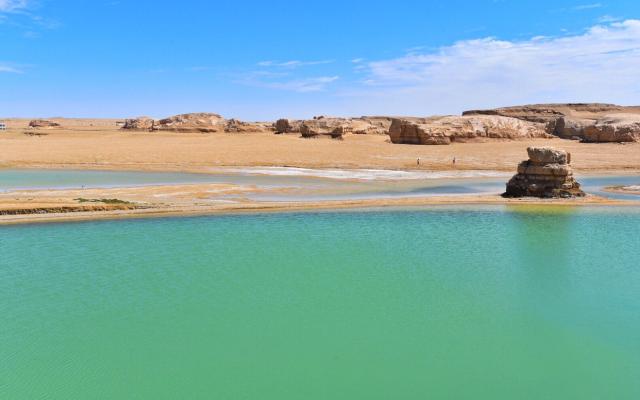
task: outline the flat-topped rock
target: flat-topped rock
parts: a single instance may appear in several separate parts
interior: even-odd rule
[[[498,115],[516,118],[545,125],[547,132],[556,136],[567,139],[579,139],[590,142],[627,142],[640,140],[640,129],[636,123],[640,118],[640,106],[621,106],[612,104],[596,103],[567,103],[565,104],[538,104],[498,108],[494,109],[465,111],[462,115]]]
[[[546,123],[554,121],[563,116],[589,117],[595,114],[610,113],[626,109],[627,107],[613,104],[599,103],[554,103],[552,104],[534,104],[517,106],[503,107],[493,109],[477,110],[471,110],[463,112],[463,115],[497,115],[504,116],[526,120],[531,122]]]
[[[342,138],[343,135],[348,131],[347,120],[342,118],[338,118],[316,117],[315,119],[302,121],[300,128],[300,132],[303,137],[307,138],[327,136],[336,139]]]
[[[587,142],[635,142],[640,141],[640,113],[637,114],[623,113],[617,114],[608,114],[598,119],[591,125],[586,126],[583,130],[583,139]]]
[[[361,135],[368,134],[387,134],[391,123],[391,117],[371,117],[345,118],[318,116],[308,120],[299,120],[279,119],[273,124],[274,129],[277,134],[288,133],[301,133],[303,137],[328,136],[339,137],[345,134],[357,134]]]
[[[35,119],[37,120],[31,120],[29,123],[29,128],[53,128],[60,127],[60,124],[56,122],[49,120],[39,119]]]
[[[156,121],[153,127],[153,130],[163,131],[186,132],[201,132],[205,133],[216,132],[222,132],[225,128],[225,119],[218,114],[210,113],[192,113],[177,115]]]
[[[126,119],[123,124],[121,129],[130,130],[144,130],[149,131],[153,129],[155,121],[151,117],[141,117],[130,119]]]
[[[240,120],[234,119],[230,119],[225,121],[224,126],[224,131],[227,132],[234,133],[257,132],[263,131],[269,129],[264,124],[258,123],[245,122]]]
[[[543,125],[525,121],[514,118],[491,115],[477,115],[473,116],[452,116],[421,118],[393,118],[389,131],[390,138],[393,143],[437,145],[447,145],[453,142],[464,142],[481,139],[517,139],[550,137],[546,132]]]
[[[585,195],[580,186],[573,176],[573,172],[569,164],[571,160],[570,154],[565,151],[547,147],[529,147],[527,151],[529,159],[520,163],[517,170],[518,172],[507,184],[503,197],[525,197],[558,198],[580,197]]]
[[[529,147],[527,151],[529,158],[529,160],[535,163],[546,164],[560,164],[562,165],[570,163],[570,155],[566,151],[553,148],[549,147]]]
[[[277,120],[274,124],[274,129],[276,134],[291,133],[300,133],[300,127],[303,121],[297,120],[292,120],[283,118]]]

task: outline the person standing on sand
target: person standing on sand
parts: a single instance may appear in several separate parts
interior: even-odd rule
[[[455,167],[456,163],[456,157],[454,156],[452,161],[452,165],[454,165]]]
[[[417,160],[417,166],[420,166],[420,157],[418,157]]]

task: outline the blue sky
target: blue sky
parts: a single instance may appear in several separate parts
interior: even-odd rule
[[[441,1],[243,1],[57,0],[0,0],[0,116],[121,117],[143,115],[158,117],[186,112],[209,111],[244,119],[375,114],[416,115],[458,113],[465,109],[537,102],[598,101],[640,105],[640,2],[636,0],[596,1],[517,1],[513,0]]]

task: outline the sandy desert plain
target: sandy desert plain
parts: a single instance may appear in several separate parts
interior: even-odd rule
[[[414,177],[449,179],[492,177],[506,182],[526,156],[528,147],[550,146],[571,152],[573,170],[577,175],[602,176],[640,175],[640,143],[588,143],[558,138],[488,139],[438,146],[391,143],[388,134],[346,134],[339,140],[324,138],[305,139],[299,133],[275,134],[270,128],[247,132],[187,132],[122,130],[122,120],[52,118],[60,127],[37,129],[29,128],[30,119],[6,119],[7,130],[0,132],[0,171],[28,170],[41,171],[95,170],[196,173],[203,174],[237,173],[286,175],[290,173],[307,175],[308,179],[323,177],[326,171],[352,171],[355,176],[342,181],[358,181],[362,172],[384,177],[385,171],[391,173],[384,181],[385,185],[398,184],[392,173],[422,173]],[[25,188],[0,191],[0,224],[87,219],[253,211],[306,210],[354,207],[408,206],[447,204],[548,204],[561,205],[602,204],[631,204],[635,202],[592,195],[575,199],[505,199],[497,193],[468,193],[463,196],[445,193],[426,196],[378,196],[330,199],[312,196],[304,200],[285,197],[290,190],[285,187],[228,182],[173,183],[162,184],[102,187]],[[269,195],[281,195],[278,201],[269,200]],[[631,192],[611,187],[611,191]]]

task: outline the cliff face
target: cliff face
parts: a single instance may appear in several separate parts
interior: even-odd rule
[[[29,128],[56,128],[60,127],[60,124],[56,122],[48,120],[38,119],[37,120],[33,120],[29,122]]]
[[[527,148],[529,159],[519,164],[517,173],[507,184],[506,191],[502,196],[507,197],[525,197],[558,198],[580,197],[586,194],[580,189],[580,185],[574,178],[570,163],[571,159],[570,154],[562,150],[557,150],[549,147]]]
[[[610,104],[594,103],[568,103],[566,104],[543,104],[508,107],[485,110],[477,110],[465,111],[462,115],[497,115],[511,117],[531,122],[543,124],[547,132],[556,136],[567,139],[578,139],[588,142],[619,142],[640,141],[640,106],[622,106]]]
[[[342,138],[344,134],[348,132],[348,120],[341,118],[334,118],[318,117],[311,120],[305,120],[301,122],[299,130],[302,136],[306,138],[327,136],[336,139]]]
[[[562,138],[572,139],[580,139],[585,142],[590,142],[594,143],[603,142],[635,142],[640,141],[640,114],[624,113],[617,114],[607,114],[596,119],[580,119],[568,117],[563,117],[559,119],[556,125],[556,135]]]
[[[126,119],[122,128],[126,130],[148,130],[146,131],[152,130],[155,122],[154,120],[148,117],[137,117],[139,118]]]
[[[392,143],[439,145],[447,145],[453,142],[464,142],[476,139],[517,139],[549,137],[542,124],[533,123],[514,118],[492,115],[477,115],[473,116],[448,116],[442,117],[393,119],[389,132]]]
[[[600,114],[620,111],[628,107],[611,104],[597,103],[566,103],[562,104],[539,104],[515,106],[483,110],[472,110],[463,112],[463,115],[497,115],[511,117],[544,124],[554,121],[563,116],[569,116],[573,115],[585,117]]]
[[[209,113],[194,113],[190,114],[183,114],[177,115],[156,121],[153,128],[155,130],[181,132],[220,132],[224,130],[224,125],[225,121],[223,117],[217,114]]]
[[[273,125],[274,129],[277,134],[286,133],[301,133],[303,137],[330,136],[337,138],[345,134],[387,134],[391,123],[391,117],[371,117],[349,118],[339,118],[319,116],[308,120],[299,120],[279,119]]]
[[[155,120],[148,117],[142,117],[125,120],[122,129],[129,130],[159,131],[182,132],[200,132],[204,133],[219,132],[234,132],[239,133],[246,132],[263,131],[271,129],[270,124],[258,123],[249,123],[234,119],[225,119],[220,115],[212,113],[193,113],[189,114],[181,114],[159,120]]]

